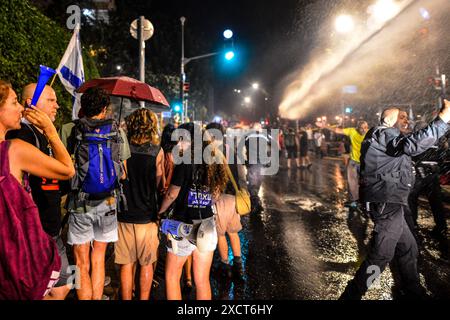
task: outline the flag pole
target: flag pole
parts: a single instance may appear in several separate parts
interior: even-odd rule
[[[57,74],[58,73],[54,74],[51,82],[50,87],[53,87],[53,85],[56,79]]]

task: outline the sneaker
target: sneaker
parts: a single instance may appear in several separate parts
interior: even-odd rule
[[[107,276],[106,275],[104,283],[104,287],[106,287],[110,285],[111,283],[111,277]]]
[[[111,300],[109,296],[105,295],[103,295],[102,298],[103,301],[107,301]]]

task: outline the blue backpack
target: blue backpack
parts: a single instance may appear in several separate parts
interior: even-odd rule
[[[98,200],[105,199],[114,195],[114,191],[119,189],[119,179],[121,175],[120,146],[122,141],[117,124],[114,120],[98,120],[80,119],[76,124],[72,133],[73,153],[75,157],[75,162],[76,174],[71,183],[72,190],[77,191],[85,198],[92,200]]]

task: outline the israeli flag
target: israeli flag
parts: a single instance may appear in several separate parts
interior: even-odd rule
[[[79,25],[77,25],[67,49],[56,71],[58,73],[60,80],[67,90],[73,97],[73,105],[72,118],[73,120],[78,119],[78,113],[81,107],[80,102],[81,94],[76,93],[76,90],[85,82],[83,62],[81,46],[79,33],[80,29]]]

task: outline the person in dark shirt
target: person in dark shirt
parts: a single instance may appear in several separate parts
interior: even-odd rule
[[[121,294],[122,300],[132,300],[133,270],[136,263],[140,263],[140,300],[149,300],[154,271],[153,265],[157,260],[157,254],[159,245],[157,220],[158,202],[157,198],[158,188],[162,180],[163,173],[164,153],[159,144],[159,139],[157,130],[158,122],[156,115],[148,109],[139,109],[126,118],[128,139],[130,144],[131,157],[126,164],[127,179],[122,182],[123,190],[127,200],[127,210],[118,213],[119,224],[118,228],[119,240],[115,245],[115,263],[121,266]]]
[[[361,153],[361,198],[374,222],[374,228],[373,237],[367,258],[360,267],[353,280],[349,282],[340,299],[358,300],[362,298],[373,283],[381,274],[389,263],[395,259],[400,273],[405,297],[415,299],[425,297],[425,292],[420,283],[417,265],[418,249],[416,241],[406,222],[404,215],[405,209],[408,205],[408,197],[414,184],[414,177],[412,165],[412,157],[417,156],[428,150],[442,137],[447,133],[450,127],[447,123],[450,121],[450,102],[445,99],[445,105],[438,117],[425,128],[410,135],[402,135],[399,129],[395,127],[397,125],[400,112],[399,108],[390,108],[383,112],[380,125],[370,130],[362,144]]]
[[[65,246],[61,237],[61,194],[58,180],[52,180],[30,175],[30,185],[33,199],[38,208],[42,225],[45,232],[55,239],[62,262],[62,268],[60,278],[50,295],[56,300],[64,300],[71,289],[67,282],[71,275]],[[20,130],[12,131],[7,134],[7,139],[20,139],[33,145],[45,154],[49,156],[53,157],[53,151],[48,139],[42,130],[23,119]],[[59,108],[55,92],[51,87],[46,86],[36,106],[37,108],[41,110],[54,122]],[[22,104],[29,106],[37,84],[31,84],[24,87],[22,94]]]
[[[210,271],[214,252],[217,246],[217,234],[214,215],[213,202],[225,190],[227,182],[224,164],[215,162],[208,164],[202,156],[204,151],[209,146],[209,142],[203,142],[203,133],[200,127],[192,123],[179,126],[178,131],[181,139],[178,147],[174,149],[175,168],[171,184],[160,209],[159,216],[167,211],[175,202],[173,219],[193,226],[193,237],[185,238],[175,238],[169,234],[168,252],[166,260],[166,291],[168,300],[181,300],[180,280],[183,267],[188,257],[193,253],[193,270],[196,287],[196,295],[198,300],[210,300],[212,297],[210,281]],[[183,159],[179,159],[177,152],[181,149],[183,153]],[[195,157],[196,153],[200,154],[200,159]],[[183,160],[184,163],[178,164],[179,160]]]

